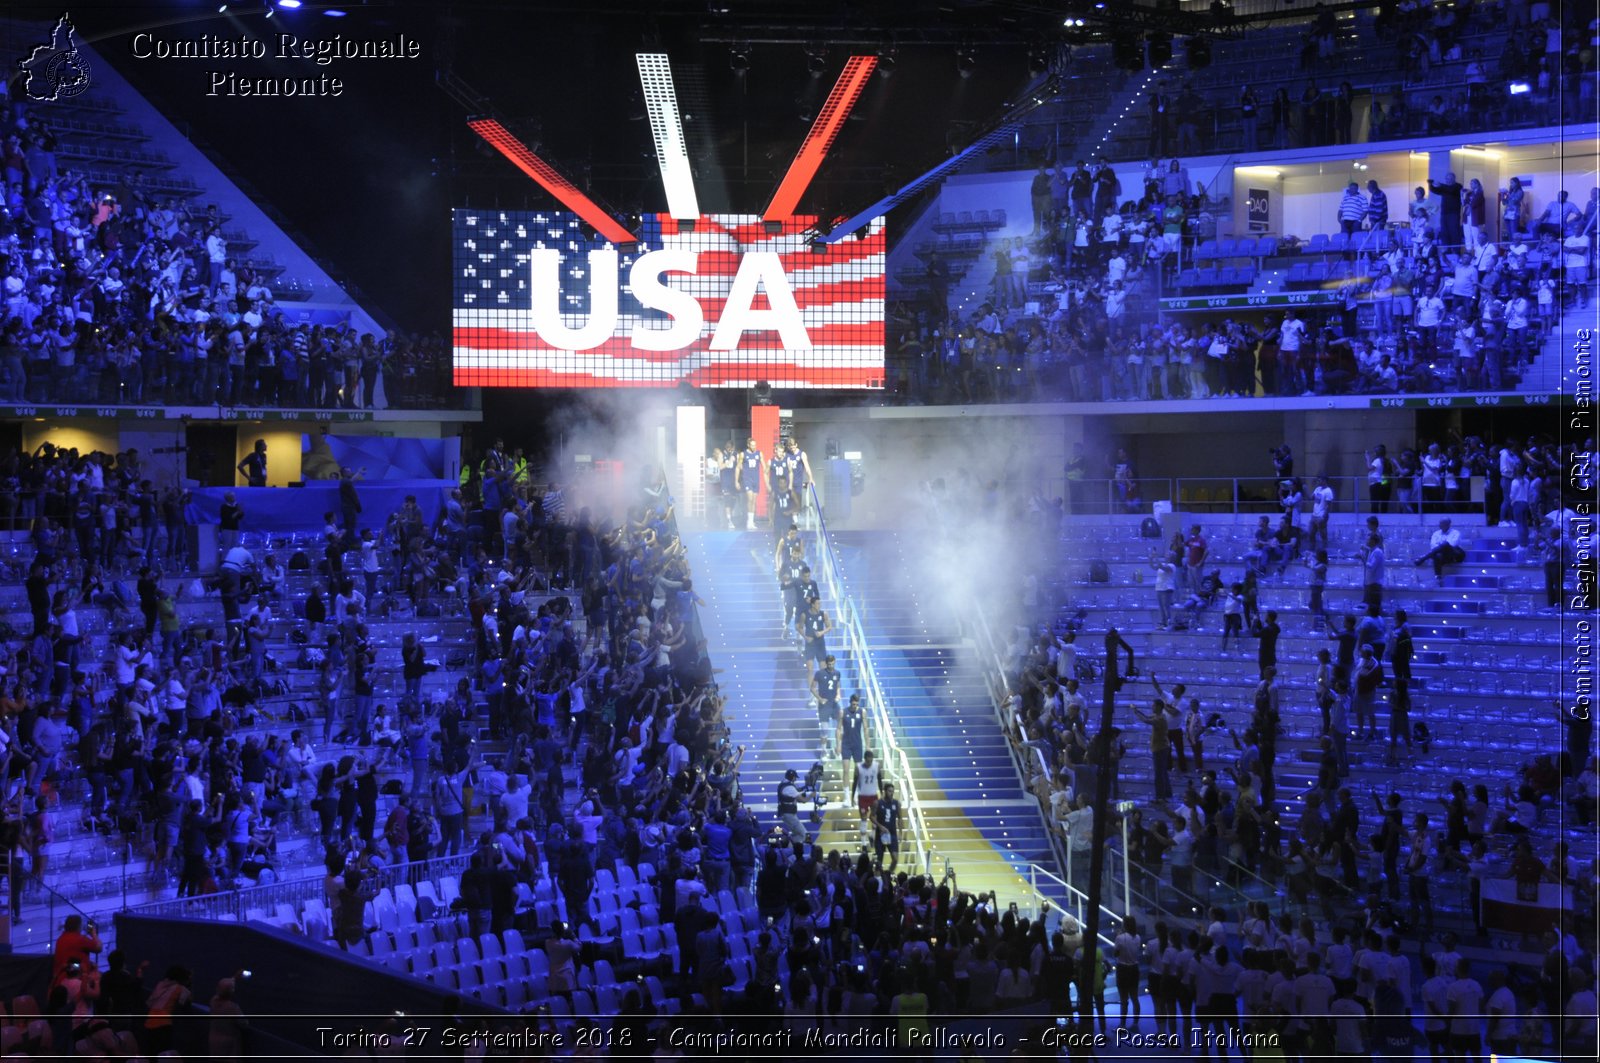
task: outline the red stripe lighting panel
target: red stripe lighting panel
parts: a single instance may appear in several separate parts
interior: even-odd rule
[[[851,110],[861,95],[877,64],[877,56],[852,56],[813,123],[806,138],[763,215],[765,221],[781,221],[792,217],[801,199],[831,148]]]
[[[468,126],[490,145],[588,224],[605,239],[618,244],[631,244],[636,241],[634,236],[558,171],[531,151],[496,119],[469,119]]]

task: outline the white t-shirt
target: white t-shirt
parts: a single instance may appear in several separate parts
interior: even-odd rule
[[[1284,321],[1280,327],[1280,350],[1288,352],[1298,352],[1301,347],[1303,337],[1306,331],[1306,326],[1304,322],[1298,319]]]
[[[1416,322],[1421,327],[1435,327],[1439,324],[1444,308],[1443,300],[1434,294],[1421,299],[1418,303],[1416,311]]]
[[[1501,986],[1489,998],[1486,1009],[1491,1016],[1487,1035],[1490,1041],[1515,1039],[1520,1031],[1515,996],[1508,986]]]
[[[1475,1035],[1479,1033],[1479,1016],[1483,1009],[1484,995],[1481,985],[1473,978],[1461,978],[1452,983],[1446,993],[1450,1018],[1450,1031],[1452,1035]]]

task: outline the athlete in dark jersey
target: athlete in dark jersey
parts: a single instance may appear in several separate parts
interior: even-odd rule
[[[748,439],[746,449],[738,455],[735,471],[736,487],[744,493],[747,530],[754,530],[756,512],[764,462],[764,457],[757,445],[756,441],[753,437]]]
[[[860,704],[860,695],[852,694],[841,716],[840,755],[842,759],[851,764],[861,761],[864,751],[864,712]]]
[[[805,636],[805,647],[804,654],[808,669],[808,679],[813,668],[824,661],[827,655],[825,643],[827,634],[832,630],[831,621],[821,608],[820,601],[813,601],[804,616],[802,624]]]
[[[813,674],[810,685],[811,692],[816,701],[816,708],[824,755],[829,758],[837,755],[837,732],[841,713],[838,699],[843,680],[834,664],[834,656],[827,655],[822,666]]]
[[[800,547],[796,545],[791,547],[789,556],[779,568],[779,582],[783,593],[785,610],[784,621],[784,630],[786,634],[792,627],[798,636],[800,632],[800,623],[804,607],[804,602],[800,595],[802,576],[807,570]]]

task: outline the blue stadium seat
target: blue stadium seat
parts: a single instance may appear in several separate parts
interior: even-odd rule
[[[1275,256],[1278,250],[1278,239],[1273,236],[1262,236],[1257,242],[1254,255],[1263,258]]]
[[[1349,250],[1349,239],[1345,233],[1339,232],[1340,233],[1329,234],[1327,242],[1327,250],[1332,253],[1343,253]]]
[[[1186,269],[1181,272],[1176,282],[1176,287],[1182,289],[1195,287],[1197,282],[1197,271],[1193,269]]]
[[[1220,271],[1215,268],[1205,268],[1197,271],[1196,286],[1202,288],[1214,288],[1220,283]]]
[[[972,226],[973,222],[971,211],[962,211],[957,216],[957,223],[959,227],[968,228]]]
[[[1226,238],[1216,240],[1216,257],[1219,259],[1225,259],[1230,258],[1237,254],[1235,240]]]
[[[1217,241],[1213,239],[1207,239],[1198,245],[1193,256],[1195,261],[1209,261],[1217,258]]]
[[[1316,234],[1311,239],[1306,247],[1306,254],[1317,255],[1326,253],[1328,249],[1328,237],[1324,234]]]
[[[1391,245],[1390,234],[1387,229],[1377,229],[1372,234],[1373,238],[1371,243],[1368,248],[1375,253],[1382,253],[1388,251]]]
[[[1324,284],[1329,278],[1329,267],[1326,261],[1312,264],[1307,278],[1309,283],[1317,285]]]
[[[1006,225],[1006,213],[1004,209],[997,209],[992,216],[996,226],[1002,228]]]
[[[1287,279],[1287,284],[1291,286],[1301,285],[1309,283],[1311,264],[1303,261],[1294,263],[1291,267]]]

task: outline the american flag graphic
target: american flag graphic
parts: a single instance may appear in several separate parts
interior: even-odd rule
[[[564,326],[577,329],[589,321],[591,297],[588,251],[615,246],[592,236],[577,216],[563,212],[507,212],[458,209],[453,212],[454,266],[453,331],[454,382],[459,386],[568,387],[750,387],[762,380],[782,388],[879,389],[884,386],[885,238],[881,220],[873,223],[862,239],[845,239],[815,254],[807,237],[816,219],[797,217],[784,221],[779,232],[769,233],[759,215],[707,215],[696,220],[693,231],[683,231],[668,214],[645,214],[637,247],[618,254],[618,321],[609,339],[588,350],[570,350],[547,343],[534,327],[531,252],[547,248],[561,252],[559,303]],[[711,350],[711,343],[743,255],[754,250],[778,254],[811,344],[809,349],[786,348],[777,331],[746,331],[732,350]],[[631,339],[639,330],[667,328],[673,321],[665,312],[644,307],[628,288],[629,269],[641,254],[659,250],[686,250],[698,253],[697,274],[662,273],[663,285],[695,296],[706,319],[697,338],[680,350],[641,350]],[[756,311],[771,309],[763,288],[751,304]]]

